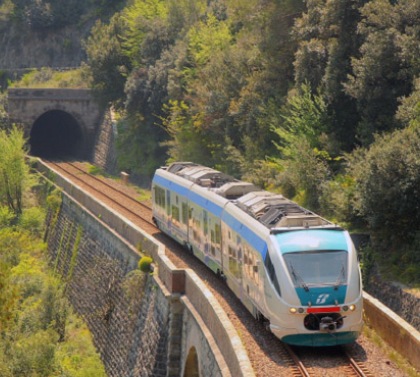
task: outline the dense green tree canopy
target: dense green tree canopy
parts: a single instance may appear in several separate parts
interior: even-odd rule
[[[402,154],[404,146],[392,143],[400,135],[393,132],[408,127],[415,128],[419,125],[420,31],[420,2],[410,0],[389,1],[385,0],[305,0],[248,1],[226,0],[195,1],[189,0],[132,0],[111,22],[98,24],[86,44],[95,87],[120,112],[121,122],[119,128],[120,166],[144,178],[150,177],[156,167],[169,160],[191,160],[209,165],[285,193],[322,214],[334,216],[337,220],[368,225],[373,233],[378,229],[367,208],[371,201],[379,208],[388,206],[387,197],[364,188],[373,178],[367,174],[356,177],[356,170],[363,167],[355,157],[361,152],[375,154],[382,137],[389,133],[389,143]],[[393,153],[382,154],[384,174],[394,175]],[[407,197],[400,191],[399,201],[409,204]]]

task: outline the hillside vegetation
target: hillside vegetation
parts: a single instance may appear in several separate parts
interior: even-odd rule
[[[150,176],[155,168],[166,161],[188,160],[212,166],[272,190],[279,191],[307,207],[352,229],[370,233],[373,250],[384,263],[390,275],[413,285],[420,283],[420,202],[419,198],[420,162],[420,3],[409,0],[392,1],[382,0],[363,1],[315,0],[303,2],[296,0],[260,1],[212,0],[132,0],[108,22],[97,22],[86,42],[87,62],[91,70],[94,88],[105,103],[112,104],[122,115],[119,130],[120,166],[140,175]]]
[[[327,0],[248,0],[133,0],[116,2],[114,7],[107,6],[106,2],[73,0],[61,9],[58,1],[8,0],[10,19],[40,30],[60,29],[65,12],[72,12],[71,20],[83,20],[97,13],[97,20],[83,46],[92,87],[104,104],[111,105],[119,114],[118,138],[120,168],[132,171],[133,176],[149,179],[155,168],[168,161],[188,160],[212,166],[268,189],[277,191],[324,216],[356,231],[368,232],[371,236],[371,251],[383,261],[384,271],[411,285],[420,284],[420,205],[418,186],[420,179],[420,2],[410,0]]]
[[[37,205],[37,198],[32,189],[37,183],[35,177],[30,174],[28,166],[25,162],[25,141],[21,132],[14,128],[10,132],[0,131],[0,213],[0,377],[52,377],[56,376],[77,377],[106,377],[105,370],[92,342],[89,331],[83,321],[74,314],[65,296],[65,285],[48,266],[46,245],[43,241],[45,209]],[[48,201],[49,209],[53,211],[59,204],[59,197],[51,196]]]

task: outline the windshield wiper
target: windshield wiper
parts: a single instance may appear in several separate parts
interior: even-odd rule
[[[345,278],[345,267],[343,263],[342,266],[338,276],[335,284],[334,285],[334,290],[337,290],[338,288],[344,280]]]
[[[295,270],[293,265],[291,263],[289,264],[290,270],[292,275],[295,280],[296,281],[300,281],[301,288],[302,286],[306,292],[309,292],[309,288],[307,284],[303,279],[299,273]]]

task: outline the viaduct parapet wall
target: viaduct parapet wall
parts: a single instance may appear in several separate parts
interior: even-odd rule
[[[87,321],[109,376],[141,376],[228,377],[255,376],[250,363],[236,331],[216,300],[193,271],[175,268],[164,252],[163,246],[138,228],[98,202],[61,176],[55,176],[54,180],[63,190],[63,200],[59,213],[50,217],[47,235],[48,248],[54,267],[68,283],[68,295],[74,307]],[[153,257],[156,268],[154,274],[143,274],[136,268],[140,255],[138,248]]]

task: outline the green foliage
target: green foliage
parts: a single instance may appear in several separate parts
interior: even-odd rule
[[[58,0],[49,0],[48,2],[43,0],[34,1],[30,0],[12,0],[15,6],[14,9],[14,16],[30,26],[32,29],[36,30],[53,29],[60,28],[73,23],[77,23],[86,6],[86,2],[81,2],[78,0],[70,0],[63,3]]]
[[[139,266],[140,271],[145,272],[150,272],[152,267],[153,260],[151,257],[147,256],[142,256],[144,257],[141,257],[138,263],[138,268]]]
[[[91,71],[92,79],[92,87],[101,103],[107,105],[110,103],[119,108],[125,100],[124,89],[125,78],[130,68],[130,63],[123,50],[122,36],[126,27],[123,19],[118,13],[113,16],[108,24],[98,21],[92,29],[91,35],[87,39],[85,43],[85,47],[88,58],[88,64]]]
[[[399,250],[401,244],[408,244],[412,241],[415,234],[420,225],[420,211],[418,199],[418,189],[420,182],[420,162],[418,157],[420,153],[420,130],[416,128],[407,128],[388,135],[379,137],[368,150],[360,150],[352,155],[350,161],[350,174],[355,177],[356,189],[354,201],[354,207],[368,222],[371,230],[378,236],[377,241],[383,246],[387,245],[387,250]]]
[[[45,219],[45,212],[42,208],[36,207],[24,209],[19,219],[19,225],[24,229],[30,231],[33,235],[41,236],[44,230],[45,226],[44,227]]]
[[[12,83],[9,87],[22,88],[89,88],[91,79],[89,76],[89,69],[85,66],[80,67],[82,68],[63,71],[57,71],[51,68],[46,67],[38,70],[33,70],[30,72],[23,75],[21,79]]]
[[[344,2],[339,0],[326,1],[322,0],[306,1],[307,8],[304,14],[296,20],[293,32],[298,44],[294,64],[295,69],[296,87],[307,81],[312,88],[322,88],[329,111],[333,116],[333,121],[327,131],[329,135],[333,138],[340,148],[348,150],[354,147],[355,139],[355,127],[359,119],[356,109],[356,101],[344,92],[344,85],[347,80],[347,76],[352,73],[351,68],[351,59],[359,54],[361,40],[357,30],[360,19],[360,9],[366,1],[360,0]]]
[[[164,24],[168,16],[167,1],[159,0],[134,0],[132,4],[125,9],[123,17],[127,25],[127,31],[124,45],[127,54],[136,65],[142,61],[142,46],[147,38],[147,34],[152,31],[151,25],[156,22],[162,21]]]
[[[56,213],[57,211],[60,207],[62,203],[62,196],[61,192],[58,190],[53,190],[50,195],[48,195],[46,200],[47,208],[47,209],[53,213]]]
[[[239,177],[243,177],[265,187],[281,192],[308,207],[354,228],[368,225],[376,232],[376,222],[388,211],[398,224],[401,216],[401,229],[407,226],[404,211],[413,204],[414,192],[398,198],[402,211],[393,203],[386,207],[386,195],[375,192],[385,183],[367,172],[369,164],[363,165],[364,160],[379,152],[354,150],[357,145],[369,146],[375,139],[375,135],[406,127],[417,128],[419,124],[420,30],[419,3],[408,0],[393,2],[382,0],[365,1],[315,0],[300,2],[285,0],[270,2],[251,1],[134,0],[108,23],[98,23],[85,43],[95,91],[104,103],[114,105],[121,117],[118,127],[118,145],[119,167],[129,172],[134,179],[147,183],[155,169],[165,161],[188,160],[212,166]],[[412,185],[403,176],[389,174],[390,182],[398,180],[402,192]],[[406,144],[395,144],[394,155],[404,154]],[[344,171],[344,153],[349,155],[350,170]],[[385,169],[389,172],[393,169],[390,161]],[[393,134],[387,144],[399,137]]]
[[[420,164],[418,156],[420,155],[420,130],[416,128],[408,128],[377,138],[368,150],[359,150],[351,155],[349,171],[355,180],[355,193],[353,202],[354,208],[366,221],[373,236],[373,246],[382,253],[375,253],[377,260],[380,260],[382,265],[387,267],[392,276],[411,284],[418,282],[418,272],[420,268],[420,261],[418,252],[419,238],[418,231],[420,224],[418,193],[418,188],[420,184]]]
[[[346,92],[351,96],[356,99],[361,120],[358,126],[358,136],[365,146],[374,140],[373,135],[378,132],[393,130],[400,126],[394,119],[400,97],[408,95],[413,89],[413,79],[419,75],[419,49],[418,45],[419,3],[410,1],[390,2],[383,0],[375,0],[366,4],[361,10],[363,17],[362,21],[359,25],[360,32],[364,38],[363,44],[360,48],[360,56],[352,59],[352,72],[345,86]]]
[[[280,140],[278,147],[280,158],[273,158],[278,164],[283,173],[281,179],[281,185],[292,196],[298,195],[295,199],[316,212],[320,209],[319,200],[326,182],[330,174],[327,162],[330,158],[328,151],[320,151],[320,136],[328,123],[327,109],[321,95],[312,95],[308,85],[302,84],[300,93],[290,96],[280,115],[285,120],[278,126],[273,126],[273,132],[279,136]]]
[[[25,186],[29,181],[29,169],[25,161],[25,155],[26,151],[25,146],[25,140],[23,136],[23,132],[14,127],[8,132],[0,129],[0,149],[2,152],[0,155],[0,203],[7,205],[12,212],[17,216],[21,214],[22,210],[22,197]]]
[[[104,377],[106,374],[92,343],[89,332],[84,324],[73,314],[65,296],[63,285],[49,272],[44,255],[45,245],[33,235],[19,227],[0,229],[0,327],[2,335],[0,342],[0,370],[1,376],[15,377],[64,375],[85,377],[98,376]]]
[[[0,228],[7,227],[11,225],[12,225],[12,221],[14,220],[15,216],[13,212],[12,213],[8,206],[0,206]]]

